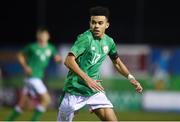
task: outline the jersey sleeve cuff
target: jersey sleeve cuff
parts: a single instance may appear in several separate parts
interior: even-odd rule
[[[75,58],[79,57],[76,55],[77,54],[72,51],[71,51],[67,54],[71,54],[75,56]]]

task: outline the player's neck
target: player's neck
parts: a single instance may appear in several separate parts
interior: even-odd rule
[[[104,36],[106,34],[102,34],[102,35],[97,37],[95,36],[94,35],[94,39],[101,40]]]
[[[44,47],[48,46],[47,45],[47,43],[42,43],[38,42],[38,45],[43,48]]]

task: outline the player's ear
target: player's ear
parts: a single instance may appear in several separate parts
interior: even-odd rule
[[[109,27],[110,23],[108,21],[106,24],[106,29]]]
[[[48,36],[48,40],[49,40],[51,36],[50,37],[50,33]]]

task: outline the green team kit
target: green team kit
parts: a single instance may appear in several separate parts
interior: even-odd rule
[[[118,52],[115,44],[112,38],[105,34],[101,39],[95,39],[92,34],[90,30],[88,30],[82,34],[80,34],[71,49],[70,52],[71,53],[76,57],[76,61],[80,68],[90,77],[94,80],[100,80],[100,74],[99,70],[102,63],[105,59],[108,54],[110,56]],[[93,90],[87,86],[87,84],[76,74],[72,71],[70,70],[65,80],[65,84],[64,91],[74,95],[91,96],[96,93],[98,92],[94,90]],[[98,81],[99,85],[101,85],[100,81],[99,83]]]
[[[49,44],[48,44],[44,47],[39,47],[41,46],[37,43],[33,43],[28,45],[22,50],[22,52],[25,56],[27,61],[28,66],[31,67],[32,71],[32,75],[30,77],[43,78],[44,74],[44,71],[48,64],[51,57],[57,54],[57,51],[53,45]]]
[[[35,43],[30,44],[25,47],[21,52],[22,52],[26,59],[27,65],[32,69],[32,73],[29,77],[28,75],[26,81],[27,82],[23,90],[23,92],[30,92],[31,95],[32,91],[30,90],[36,90],[36,93],[38,93],[46,91],[46,87],[43,84],[41,79],[42,79],[44,75],[44,71],[48,64],[50,59],[52,56],[57,54],[55,47],[50,44],[48,44],[44,47],[39,47],[41,46],[37,43],[39,42],[35,42]],[[22,111],[20,107],[17,105],[11,114],[7,117],[6,121],[10,121],[14,120],[20,115]],[[41,109],[38,109],[38,105],[32,117],[32,120],[38,120],[41,115],[45,111]]]

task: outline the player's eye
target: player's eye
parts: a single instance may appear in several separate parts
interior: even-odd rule
[[[90,22],[93,24],[96,24],[96,22],[94,21]]]
[[[104,24],[104,22],[102,21],[100,21],[99,24],[100,25]]]

